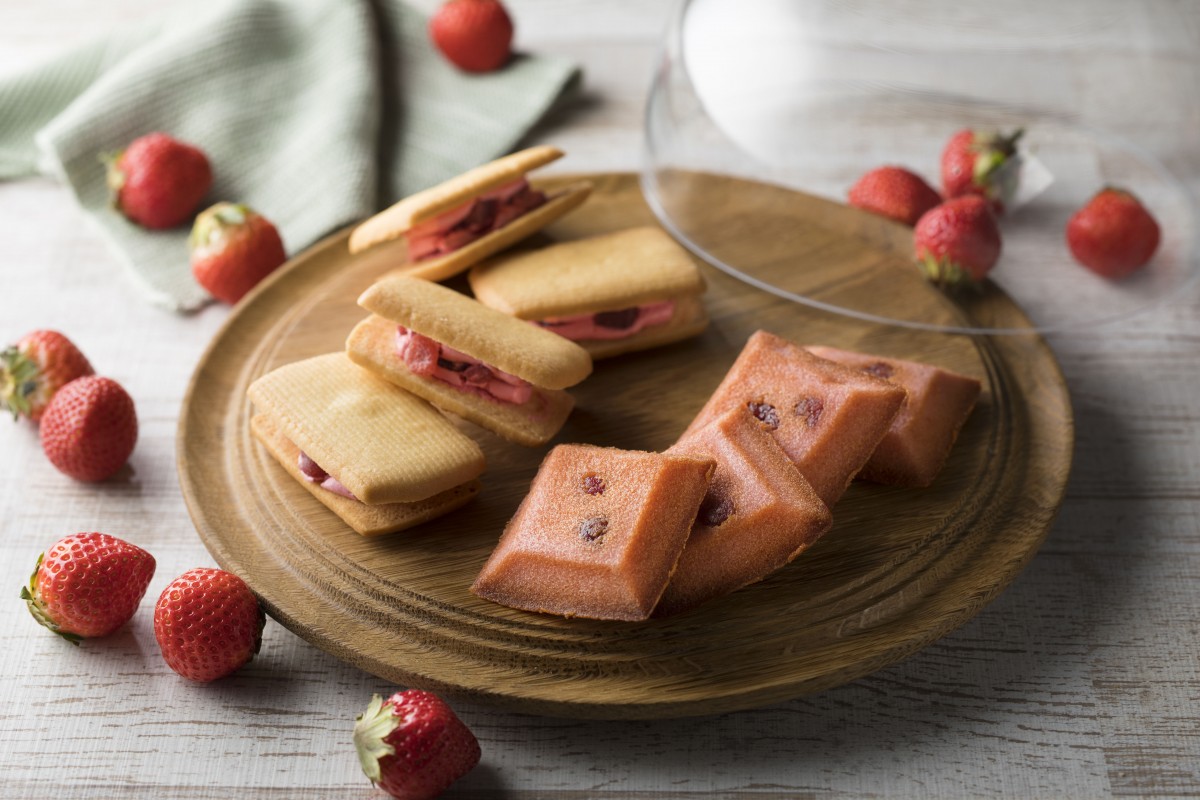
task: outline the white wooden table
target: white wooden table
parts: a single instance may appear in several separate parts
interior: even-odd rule
[[[1119,327],[1051,337],[1072,393],[1078,432],[1075,466],[1061,515],[1044,547],[1011,588],[967,625],[900,664],[833,691],[758,710],[701,719],[630,723],[541,718],[463,704],[457,709],[481,740],[484,760],[448,796],[482,798],[611,798],[790,797],[821,795],[970,796],[1200,796],[1200,305],[1194,294]],[[228,311],[216,306],[192,317],[173,316],[142,303],[62,188],[45,179],[0,185],[0,339],[6,342],[39,326],[64,330],[136,398],[142,431],[128,480],[92,486],[73,483],[44,460],[33,427],[0,422],[0,586],[11,594],[0,610],[0,798],[362,798],[382,796],[361,776],[349,730],[371,695],[393,687],[336,660],[269,620],[260,656],[237,676],[205,687],[188,684],[165,667],[153,637],[150,605],[169,580],[189,567],[213,564],[189,521],[175,477],[176,417],[192,367]],[[669,3],[631,0],[512,0],[523,48],[577,58],[587,72],[585,91],[531,136],[566,148],[573,171],[637,168],[642,103]],[[155,553],[159,568],[142,608],[131,624],[109,639],[72,648],[34,624],[16,595],[40,551],[61,536],[86,529],[127,536]],[[0,73],[160,5],[152,0],[95,3],[84,0],[0,1]],[[1191,119],[1191,147],[1160,154],[1196,193],[1200,188],[1199,120]],[[1180,35],[1200,50],[1200,21]],[[1122,109],[1099,110],[1120,125]]]

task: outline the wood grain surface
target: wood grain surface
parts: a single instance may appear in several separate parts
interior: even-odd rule
[[[637,624],[569,620],[508,609],[472,596],[468,590],[549,449],[517,446],[463,423],[485,449],[489,465],[482,494],[468,506],[432,523],[382,540],[360,538],[281,468],[250,433],[246,386],[274,367],[341,348],[347,333],[365,313],[354,301],[376,277],[400,263],[402,244],[352,257],[341,233],[303,254],[238,309],[202,358],[182,408],[178,451],[181,484],[197,529],[220,565],[246,578],[278,620],[311,642],[381,677],[524,711],[576,717],[627,718],[695,715],[751,707],[838,685],[899,659],[965,621],[1014,577],[1047,534],[1066,485],[1073,442],[1068,395],[1051,353],[1037,336],[975,339],[832,319],[821,323],[796,314],[794,305],[712,272],[711,327],[694,340],[605,362],[574,392],[577,408],[555,440],[660,451],[674,442],[722,377],[751,333],[762,328],[802,344],[823,343],[934,363],[984,380],[986,392],[935,486],[919,491],[858,483],[835,508],[835,529],[796,562],[770,579],[684,615]],[[808,264],[824,301],[836,302],[857,292],[886,293],[907,310],[927,308],[930,319],[950,319],[962,313],[908,267],[908,229],[842,205],[752,182],[696,174],[689,190],[733,238],[756,241],[757,256],[767,263]],[[634,174],[586,176],[596,187],[586,207],[551,227],[543,239],[559,241],[653,222]],[[990,293],[988,314],[1020,326],[1025,317],[1001,295]],[[763,207],[787,236],[762,235]]]
[[[842,687],[752,710],[694,719],[599,721],[519,714],[468,701],[455,707],[481,740],[484,760],[446,796],[490,800],[698,800],[702,798],[925,797],[1200,797],[1200,481],[1200,299],[1191,291],[1148,315],[1103,328],[1048,336],[1070,391],[1077,429],[1072,474],[1053,532],[1010,588],[965,625],[909,658]],[[13,593],[0,614],[0,797],[28,800],[295,798],[308,800],[384,798],[360,773],[348,732],[372,693],[392,691],[393,685],[330,655],[271,621],[257,660],[233,678],[204,688],[183,683],[162,661],[151,631],[151,601],[179,572],[214,563],[191,524],[177,481],[175,443],[181,402],[198,359],[230,311],[218,305],[186,318],[147,307],[61,185],[41,179],[0,184],[0,338],[6,342],[35,327],[54,327],[70,333],[101,371],[121,381],[137,401],[141,436],[127,472],[101,486],[76,485],[46,463],[32,428],[0,423],[0,584]],[[562,146],[564,171],[630,170],[638,167],[643,102],[669,0],[510,0],[521,49],[573,59],[584,67],[584,83],[527,141]],[[1133,104],[1111,87],[1154,67],[1185,77],[1200,53],[1200,9],[1192,9],[1187,22],[1143,53],[1079,32],[1087,51],[1062,72],[1045,71],[1045,55],[1030,58],[1024,75],[1063,107],[1144,146],[1200,196],[1200,153],[1173,91],[1194,92],[1195,82],[1142,82]],[[153,552],[159,567],[139,614],[115,636],[74,649],[34,624],[15,595],[39,552],[66,533],[97,529],[123,536]],[[35,3],[0,0],[0,72],[22,68],[113,26],[131,24],[181,0],[41,0]],[[850,186],[864,167],[896,159],[890,141],[846,159],[840,186]],[[926,152],[936,153],[947,131],[930,125]],[[1071,303],[1071,280],[1064,274],[1057,294]],[[827,315],[797,308],[800,318],[829,322]],[[960,59],[964,74],[988,66]],[[930,53],[955,45],[927,40]]]

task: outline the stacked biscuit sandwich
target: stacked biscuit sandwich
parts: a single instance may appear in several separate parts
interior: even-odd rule
[[[485,464],[481,448],[440,412],[462,418],[525,447],[545,444],[561,429],[575,402],[565,390],[588,377],[593,357],[655,346],[700,333],[707,321],[699,298],[705,285],[690,257],[656,227],[558,245],[504,259],[479,273],[480,300],[433,282],[454,277],[533,234],[583,203],[592,187],[581,181],[551,196],[531,186],[525,174],[562,156],[554,147],[535,147],[494,161],[406,199],[361,224],[350,236],[349,249],[356,253],[403,237],[407,244],[407,261],[364,290],[358,302],[370,314],[349,332],[345,350],[283,366],[253,382],[248,392],[256,411],[250,428],[282,467],[352,528],[365,536],[398,531],[455,509],[478,493]],[[625,272],[594,269],[608,258],[621,262]]]

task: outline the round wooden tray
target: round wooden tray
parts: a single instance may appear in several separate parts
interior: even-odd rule
[[[199,534],[219,565],[244,577],[276,620],[317,646],[388,680],[535,713],[605,718],[646,718],[717,713],[769,703],[838,685],[901,659],[969,619],[1014,578],[1044,539],[1059,506],[1069,471],[1073,430],[1068,394],[1049,348],[1036,335],[971,338],[864,324],[787,303],[707,269],[711,326],[702,336],[684,343],[597,363],[595,373],[573,391],[578,407],[556,440],[660,451],[672,443],[714,389],[750,334],[761,327],[801,343],[819,343],[929,361],[981,377],[986,389],[937,483],[922,491],[855,483],[835,508],[833,530],[791,565],[762,582],[677,617],[636,624],[570,620],[507,609],[475,597],[467,590],[524,494],[547,448],[522,448],[460,422],[482,445],[489,461],[482,494],[461,510],[413,530],[374,539],[359,537],[292,480],[249,434],[246,387],[254,378],[285,362],[340,349],[351,326],[365,314],[354,301],[371,280],[403,259],[402,243],[350,258],[342,232],[301,254],[236,309],[202,358],[185,399],[179,428],[178,465],[183,492]],[[828,270],[822,296],[835,301],[841,292],[883,291],[900,303],[921,304],[937,319],[963,314],[921,280],[907,261],[909,230],[828,201],[733,178],[691,176],[713,198],[714,220],[734,234],[778,230],[754,245],[762,263],[785,269]],[[586,205],[547,231],[550,238],[569,238],[653,221],[632,175],[593,175],[596,191]],[[1002,294],[990,289],[971,297],[971,312],[1022,326],[1026,318]]]

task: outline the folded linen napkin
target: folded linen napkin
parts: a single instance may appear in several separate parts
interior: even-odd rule
[[[178,311],[195,310],[209,299],[191,277],[186,246],[188,226],[168,231],[143,230],[110,208],[101,154],[116,152],[135,137],[158,129],[203,148],[214,166],[215,185],[201,207],[222,199],[247,203],[277,224],[289,253],[296,253],[320,237],[405,196],[509,151],[579,73],[571,64],[549,58],[518,56],[500,71],[484,75],[463,74],[445,61],[429,44],[426,18],[399,0],[233,0],[112,34],[0,83],[0,180],[42,172],[62,178],[152,302]]]

